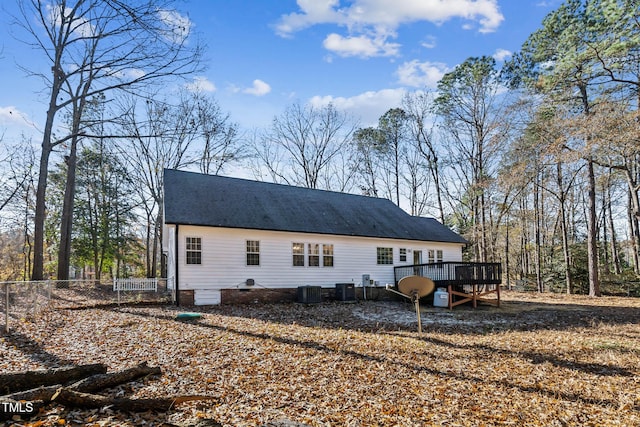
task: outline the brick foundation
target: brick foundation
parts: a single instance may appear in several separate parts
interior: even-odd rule
[[[221,292],[221,304],[240,304],[263,303],[297,302],[297,287],[295,288],[269,289],[261,288],[239,289],[223,289]],[[366,300],[380,301],[397,300],[402,298],[393,293],[387,291],[383,288],[367,288]],[[336,295],[335,288],[322,287],[322,297],[323,301],[336,301]],[[355,287],[355,295],[357,300],[363,300],[363,289]]]
[[[225,289],[221,290],[221,304],[239,304],[262,303],[291,302],[295,302],[297,297],[297,288],[272,289],[256,288],[249,289]]]
[[[182,306],[190,307],[195,305],[195,303],[194,290],[180,290],[179,293],[179,305]]]
[[[230,289],[225,289],[221,290],[221,304],[246,304],[269,303],[297,302],[297,287],[295,288],[270,289],[260,288]],[[384,289],[384,288],[366,288],[366,300],[380,301],[401,300],[401,297]],[[179,290],[180,306],[187,307],[193,307],[195,304],[195,299],[194,290]],[[335,288],[327,287],[322,289],[322,297],[323,301],[336,301],[336,296]],[[363,289],[360,287],[355,287],[355,296],[358,301],[365,299],[363,295]]]

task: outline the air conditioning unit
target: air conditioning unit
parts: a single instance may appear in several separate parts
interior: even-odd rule
[[[355,285],[352,283],[337,283],[335,286],[335,294],[336,300],[341,301],[356,301],[355,292]]]
[[[297,289],[297,301],[300,303],[309,304],[318,303],[322,302],[322,290],[321,286],[299,286]]]

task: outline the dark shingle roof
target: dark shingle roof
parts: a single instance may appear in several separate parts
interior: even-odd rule
[[[434,219],[413,217],[388,200],[363,196],[226,177],[166,169],[164,173],[165,223],[251,229],[401,239],[444,242],[467,243],[464,239]]]

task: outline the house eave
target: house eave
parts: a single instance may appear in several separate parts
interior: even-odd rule
[[[457,244],[464,246],[469,243],[466,241],[460,241],[437,239],[425,239],[397,236],[379,235],[369,234],[371,235],[359,234],[335,233],[319,231],[287,229],[287,230],[272,228],[265,228],[253,227],[249,228],[245,227],[240,227],[225,225],[217,225],[197,223],[181,222],[165,222],[165,225],[204,227],[222,229],[245,230],[265,231],[285,233],[294,233],[314,235],[339,236],[378,239],[386,239],[402,241],[428,242],[439,243]]]

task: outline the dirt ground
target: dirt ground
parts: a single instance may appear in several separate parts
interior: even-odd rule
[[[177,308],[168,306],[131,306],[53,310],[13,322],[11,333],[0,336],[0,371],[5,372],[86,363],[104,363],[113,371],[146,362],[162,368],[163,376],[151,377],[110,390],[109,394],[139,397],[190,395],[209,395],[213,400],[181,404],[169,413],[120,413],[109,408],[80,410],[51,405],[32,420],[15,420],[14,425],[49,425],[304,426],[640,426],[640,299],[613,297],[593,298],[561,295],[503,292],[501,306],[457,307],[453,310],[422,306],[423,334],[418,335],[414,306],[407,302],[324,303],[313,305],[289,304],[221,306],[197,309],[204,314],[199,321],[176,321]]]

